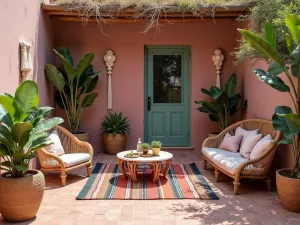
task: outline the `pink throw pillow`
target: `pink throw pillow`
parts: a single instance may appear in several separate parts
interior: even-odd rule
[[[257,135],[258,133],[258,129],[254,130],[249,130],[249,131],[244,129],[240,127],[239,126],[236,130],[235,135],[242,135],[243,137],[241,142],[241,146],[243,146],[244,143],[249,136],[253,135]]]
[[[240,154],[245,158],[249,159],[250,157],[250,155],[255,146],[262,137],[262,134],[253,135],[253,134],[249,136],[245,140],[240,149]]]
[[[242,135],[235,135],[233,136],[228,133],[227,132],[222,142],[219,147],[221,149],[222,149],[233,152],[238,152],[241,140],[242,140]]]
[[[62,145],[58,134],[56,130],[54,130],[50,135],[49,137],[53,143],[50,145],[45,147],[45,150],[52,154],[59,156],[65,154],[65,152]]]
[[[259,141],[255,146],[252,151],[250,155],[250,160],[257,158],[258,158],[265,153],[265,152],[269,146],[273,141],[272,137],[270,136],[272,135],[267,135]]]

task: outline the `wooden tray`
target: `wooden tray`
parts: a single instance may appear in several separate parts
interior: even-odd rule
[[[124,155],[125,158],[138,158],[139,156],[139,154],[137,153],[133,153],[133,155]]]
[[[147,154],[141,154],[140,157],[152,157],[154,155],[150,153]]]

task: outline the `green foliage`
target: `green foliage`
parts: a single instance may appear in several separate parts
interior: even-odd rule
[[[141,147],[143,148],[141,149],[149,149],[150,147],[151,146],[147,143],[142,143]]]
[[[0,163],[0,169],[7,171],[12,177],[21,177],[25,176],[28,169],[28,165],[30,161],[35,155],[36,150],[49,145],[52,143],[47,132],[46,131],[63,122],[62,118],[55,117],[50,119],[46,119],[52,109],[49,107],[38,107],[39,97],[38,87],[34,81],[23,81],[17,89],[14,97],[5,93],[0,93],[0,156],[3,160]]]
[[[221,131],[227,128],[230,122],[230,117],[234,115],[242,108],[246,106],[247,101],[243,101],[240,105],[241,98],[241,94],[233,94],[235,93],[237,78],[235,73],[232,73],[225,84],[225,88],[222,92],[217,86],[212,86],[209,90],[202,88],[201,91],[205,94],[212,98],[213,101],[195,101],[195,103],[200,105],[200,107],[196,109],[201,112],[209,114],[209,118],[213,121],[218,123]]]
[[[130,132],[130,125],[128,120],[126,116],[124,119],[122,113],[113,113],[109,112],[109,115],[105,115],[103,119],[102,118],[101,128],[102,134],[113,134],[114,136],[117,134],[129,134]]]
[[[274,35],[276,38],[276,48],[274,47],[281,56],[283,61],[284,60],[288,59],[290,55],[286,39],[290,37],[285,34],[288,33],[288,29],[285,23],[285,19],[287,15],[291,14],[300,15],[300,0],[274,0],[270,1],[262,0],[257,0],[255,5],[250,9],[251,13],[247,19],[252,22],[249,24],[250,30],[256,34],[261,37],[265,37],[265,23],[270,22],[273,26],[274,31]],[[244,39],[242,39],[240,45],[233,54],[235,56],[237,64],[246,58],[260,58],[267,59],[262,52],[258,51],[247,43]],[[265,39],[268,40],[268,38]]]
[[[48,78],[53,84],[57,90],[55,94],[55,100],[59,107],[65,110],[66,115],[68,120],[69,128],[71,132],[76,133],[79,129],[83,108],[90,107],[93,103],[98,94],[94,92],[92,92],[95,88],[97,84],[100,72],[94,72],[91,64],[95,55],[91,53],[86,54],[74,69],[73,64],[73,59],[69,49],[64,47],[60,48],[62,49],[56,50],[54,49],[55,54],[58,56],[62,63],[63,68],[59,69],[51,64],[46,64],[45,67],[46,74]]]
[[[291,53],[289,57],[291,61],[291,75],[284,62],[281,64],[276,62],[283,62],[283,56],[281,56],[280,60],[276,57],[280,54],[277,49],[268,42],[271,41],[266,38],[257,38],[258,35],[250,31],[240,30],[243,37],[252,46],[263,55],[268,56],[267,60],[271,62],[268,71],[266,71],[259,69],[254,70],[260,80],[275,89],[282,92],[288,92],[294,104],[294,110],[287,106],[277,106],[274,114],[272,118],[273,127],[282,133],[283,138],[279,143],[286,144],[292,144],[294,155],[294,178],[300,178],[300,142],[299,144],[300,136],[300,18],[295,15],[287,15],[285,19],[286,27],[288,31],[285,36],[290,38],[286,39],[289,50]],[[289,83],[289,86],[285,84],[283,80],[278,77],[282,73],[286,76]],[[266,32],[271,32],[266,36],[276,36],[274,29],[270,29]],[[297,78],[297,82],[295,85],[292,79],[292,75]],[[265,43],[269,43],[271,45],[266,45]]]
[[[151,142],[151,148],[161,148],[162,147],[162,143],[159,141],[155,141],[155,140]]]

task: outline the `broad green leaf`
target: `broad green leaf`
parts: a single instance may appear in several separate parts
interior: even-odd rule
[[[285,34],[285,38],[287,45],[288,51],[289,49],[290,55],[292,53],[295,47],[295,44],[291,36],[287,34]]]
[[[58,52],[67,60],[69,64],[73,67],[73,59],[69,49],[65,47],[61,47],[63,48],[58,49]]]
[[[24,172],[28,170],[28,164],[20,164],[22,165],[18,165],[14,166],[17,171],[24,171]]]
[[[13,123],[11,117],[4,107],[1,104],[0,107],[0,121],[5,124],[10,128],[12,127]]]
[[[28,158],[28,154],[22,153],[17,153],[13,154],[13,159],[16,160],[23,160]]]
[[[275,110],[275,114],[273,115],[272,120],[273,126],[275,130],[281,131],[286,138],[286,139],[290,139],[293,135],[297,134],[300,130],[300,128],[297,124],[290,120],[286,118],[280,116],[280,115],[285,114],[291,114],[292,112],[292,111],[289,107],[285,106],[277,106]]]
[[[291,121],[300,128],[300,116],[296,114],[292,113],[282,114],[277,113],[278,116],[281,117],[285,118]]]
[[[214,112],[213,111],[208,109],[208,108],[201,106],[203,107],[198,107],[197,110],[204,113],[216,113]]]
[[[68,106],[68,105],[66,101],[66,99],[63,94],[62,96],[59,91],[56,91],[54,96],[55,102],[61,109],[65,110],[66,109],[64,108],[65,106],[67,111],[69,109]],[[63,100],[64,102],[66,104],[63,104]]]
[[[41,137],[39,138],[38,138],[32,142],[31,147],[31,148],[30,152],[35,151],[46,146],[48,146],[52,144],[53,143],[50,138],[47,138]]]
[[[24,122],[29,122],[29,121],[34,125],[32,126],[36,126],[39,122],[47,117],[53,108],[51,107],[40,107],[30,113],[25,119]]]
[[[241,98],[241,95],[239,94],[235,94],[234,96],[229,98],[228,101],[228,110],[230,111],[233,110],[231,109],[235,107],[236,109],[236,107],[239,102]]]
[[[284,65],[284,63],[279,53],[274,49],[272,47],[268,42],[259,36],[252,32],[244,29],[238,29],[242,35],[244,40],[265,57],[268,59],[272,59],[276,62],[281,65]]]
[[[82,58],[77,66],[75,74],[76,74],[77,79],[79,79],[83,72],[86,70],[93,60],[95,55],[91,53],[89,53],[85,55],[83,59]]]
[[[210,113],[217,113],[221,111],[222,109],[220,106],[220,104],[216,102],[203,102],[202,106],[206,108],[207,108],[207,111],[208,109]]]
[[[22,111],[23,115],[25,114],[27,116],[32,110],[36,109],[39,103],[39,93],[37,85],[34,81],[28,80],[27,80],[20,84],[20,85],[17,89],[15,95],[15,101],[21,111]]]
[[[220,95],[221,94],[221,90],[217,87],[215,86],[211,86],[210,90],[211,96],[213,99],[217,99]]]
[[[291,71],[293,76],[298,77],[300,73],[300,45],[298,46],[297,46],[295,50],[292,52],[291,57]]]
[[[231,97],[232,97],[234,93],[236,88],[237,78],[235,73],[232,73],[228,79],[225,85],[225,92],[227,92],[228,96]]]
[[[58,117],[55,117],[48,119],[39,124],[33,129],[32,134],[35,134],[47,131],[59,124],[61,124],[63,121],[63,119]]]
[[[88,77],[85,83],[84,84],[84,88],[85,86],[86,93],[88,93],[94,90],[97,84],[98,80],[98,76],[95,75],[93,76]]]
[[[88,107],[92,105],[95,99],[98,95],[98,93],[91,93],[87,95],[83,98],[82,105],[80,105],[84,108]]]
[[[300,20],[298,16],[290,14],[291,15],[286,16],[285,21],[286,25],[288,28],[290,32],[295,43],[298,45],[300,44]]]
[[[0,162],[0,165],[8,168],[12,168],[13,167],[12,162],[8,161],[3,161],[5,162]]]
[[[13,96],[9,95],[11,94],[4,93],[0,93],[0,103],[10,115],[12,120],[16,110],[15,109],[14,104],[13,106],[14,100]]]
[[[215,122],[219,121],[219,118],[214,114],[210,114],[208,115],[210,119],[210,120]]]
[[[24,145],[24,149],[29,149],[32,145],[32,143],[38,139],[45,139],[49,137],[49,133],[45,132],[42,132],[38,133],[32,133],[29,138],[29,141]]]
[[[45,67],[46,74],[49,80],[51,81],[58,91],[62,92],[64,89],[66,83],[64,78],[62,74],[54,65],[50,64],[46,64]]]
[[[292,144],[292,136],[285,136],[283,133],[283,138],[279,140],[281,141],[278,142],[278,144]]]
[[[228,95],[226,91],[222,91],[221,93],[216,100],[217,102],[220,106],[220,108],[226,109],[225,108],[225,107],[228,108],[228,99],[229,99]]]
[[[205,89],[206,88],[201,88],[201,92],[211,97],[212,97],[212,95],[209,90]]]
[[[75,72],[72,66],[66,58],[57,51],[54,48],[53,51],[57,54],[61,61],[67,74],[69,81],[71,81],[72,82],[75,76]]]
[[[274,63],[269,64],[268,73],[270,73],[276,76],[284,72],[284,68],[283,70],[282,66],[277,63],[272,62]],[[283,67],[287,70],[290,68],[287,67]]]
[[[27,143],[29,139],[30,133],[31,132],[33,127],[31,123],[25,122],[20,122],[22,123],[17,123],[13,125],[12,130],[12,139],[21,146],[23,146]]]
[[[0,126],[0,144],[1,144],[5,145],[8,150],[12,149],[13,144],[11,131],[5,126],[1,125],[3,126]]]
[[[276,37],[272,24],[270,22],[266,22],[265,25],[265,40],[270,44],[273,49],[276,49]]]
[[[0,144],[0,157],[6,156],[10,156],[11,155],[10,152],[6,146],[2,144]]]
[[[253,71],[257,76],[259,79],[273,88],[281,92],[289,92],[290,90],[290,88],[284,83],[282,79],[271,73],[269,73],[265,71],[260,69],[257,69]]]

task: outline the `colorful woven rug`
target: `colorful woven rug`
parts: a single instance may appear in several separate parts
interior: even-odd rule
[[[154,184],[152,181],[151,170],[142,170],[138,177],[138,182],[134,183],[129,179],[125,179],[121,173],[117,164],[107,164],[97,163],[90,177],[82,190],[77,197],[77,200],[88,200],[111,199],[131,199],[138,200],[149,199],[205,199],[203,200],[219,199],[208,184],[195,164],[173,164],[170,169],[167,178],[161,176],[158,183]]]

